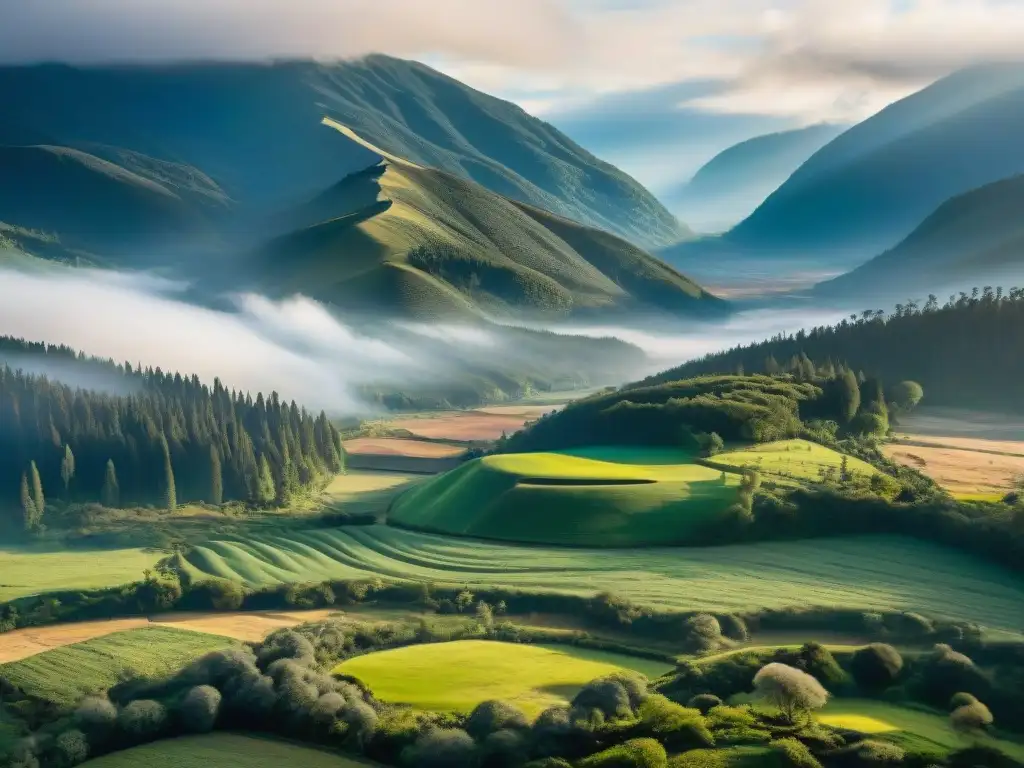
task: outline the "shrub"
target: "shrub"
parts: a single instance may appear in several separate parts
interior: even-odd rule
[[[574,711],[598,710],[605,718],[619,718],[631,716],[646,695],[646,685],[636,677],[623,674],[617,674],[595,680],[585,685],[572,700],[572,707]]]
[[[186,731],[193,733],[205,733],[213,730],[219,711],[222,697],[220,691],[208,685],[193,687],[186,695],[179,705],[178,714],[182,724]]]
[[[696,709],[705,715],[712,709],[723,704],[722,699],[712,694],[700,694],[691,698],[687,703],[687,707]]]
[[[879,643],[872,643],[854,654],[851,663],[851,671],[854,678],[859,687],[868,692],[877,693],[882,691],[889,687],[896,681],[903,666],[903,659],[896,649],[890,645]]]
[[[660,695],[651,695],[641,705],[637,714],[640,720],[636,728],[637,735],[652,737],[674,751],[715,745],[714,739],[699,710],[684,707]]]
[[[717,618],[720,626],[722,635],[730,639],[740,642],[746,642],[749,638],[749,633],[745,621],[740,617],[733,614],[726,614]]]
[[[967,706],[978,702],[978,699],[974,695],[964,692],[960,692],[953,695],[950,700],[950,709],[953,710],[957,709],[963,706]]]
[[[649,738],[638,738],[629,740],[621,744],[585,758],[578,762],[578,768],[667,768],[667,754],[664,747],[656,740]]]
[[[233,611],[241,608],[245,597],[245,591],[240,583],[222,579],[212,579],[195,584],[190,591],[190,598],[199,600],[201,605],[222,611]]]
[[[982,731],[993,723],[993,717],[988,707],[979,701],[960,706],[950,714],[950,723],[954,730],[963,733],[972,733]]]
[[[75,721],[79,729],[85,732],[93,744],[100,744],[109,737],[117,726],[118,715],[116,707],[105,697],[91,696],[82,700],[75,713]]]
[[[466,731],[459,729],[446,729],[434,728],[421,734],[411,746],[402,752],[402,762],[414,768],[473,768],[479,764],[479,755],[476,744]]]
[[[525,715],[518,709],[512,705],[501,701],[492,700],[483,702],[475,707],[471,713],[466,723],[466,730],[475,740],[481,740],[490,734],[501,730],[512,729],[525,729],[529,727],[529,723]]]
[[[777,757],[782,768],[821,768],[821,765],[804,744],[794,738],[786,738],[773,741],[770,746]]]
[[[85,734],[79,730],[70,730],[60,734],[54,741],[52,764],[58,768],[70,768],[84,762],[87,758],[89,753],[89,743]]]
[[[118,726],[129,741],[140,743],[156,739],[166,726],[167,712],[163,705],[156,701],[141,699],[129,703],[120,712],[118,716]]]
[[[527,754],[527,743],[521,731],[505,729],[492,732],[485,738],[481,747],[482,755],[482,761],[484,768],[511,768],[522,765]]]
[[[914,682],[918,695],[926,701],[937,706],[945,706],[954,694],[961,692],[969,693],[977,697],[984,697],[990,689],[990,682],[984,673],[974,665],[973,661],[965,655],[955,651],[947,645],[938,644],[928,658],[922,662]]]
[[[794,723],[797,714],[820,708],[827,702],[828,693],[814,677],[798,669],[774,661],[762,668],[754,677],[754,687],[758,695],[778,708],[787,721]]]
[[[691,616],[684,621],[684,639],[694,648],[703,650],[716,647],[722,639],[722,630],[717,618],[710,614],[703,613]]]

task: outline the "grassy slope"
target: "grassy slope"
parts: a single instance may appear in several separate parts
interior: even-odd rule
[[[864,291],[892,291],[934,289],[956,280],[970,280],[979,285],[986,275],[1015,267],[1019,270],[1024,260],[1024,221],[1020,215],[1024,205],[1024,174],[987,185],[949,200],[942,205],[899,245],[846,274],[817,286],[817,292],[827,295]]]
[[[448,173],[407,162],[359,137],[349,127],[327,120],[328,125],[385,157],[380,165],[349,176],[291,214],[290,223],[298,229],[270,242],[253,258],[262,284],[281,292],[302,291],[323,299],[374,308],[395,307],[415,315],[454,316],[472,314],[480,309],[498,313],[510,309],[560,313],[607,308],[654,309],[685,313],[721,310],[721,302],[702,291],[696,284],[620,238],[517,204],[474,183]]]
[[[264,737],[225,733],[201,735],[164,740],[107,755],[87,762],[88,768],[133,768],[142,765],[152,768],[278,768],[282,766],[302,766],[306,768],[364,768],[373,764],[309,747]]]
[[[170,237],[203,232],[203,217],[173,190],[125,168],[90,154],[62,147],[32,146],[28,147],[0,147],[0,220],[23,227],[57,234],[64,245],[99,251],[118,251]],[[22,246],[30,249],[34,246],[26,241],[19,241]]]
[[[157,676],[166,674],[211,651],[228,647],[236,642],[227,638],[184,630],[153,626],[119,632],[45,652],[20,661],[0,665],[0,675],[28,695],[63,705],[72,705],[85,694],[106,690],[118,682],[122,671],[129,670],[137,676]]]
[[[163,554],[140,549],[104,550],[55,550],[42,547],[0,548],[0,601],[43,592],[73,589],[86,589],[118,585],[140,580],[145,569],[153,567]]]
[[[757,445],[716,455],[710,461],[716,465],[727,465],[732,467],[757,469],[768,479],[818,481],[822,469],[833,469],[838,472],[842,464],[843,454],[816,443],[798,439],[792,439]],[[860,476],[878,475],[878,470],[863,460],[847,456],[847,468],[850,473]]]
[[[621,655],[560,646],[548,647],[473,640],[445,643],[413,646],[356,657],[339,665],[334,671],[353,676],[370,686],[376,696],[384,701],[407,704],[427,710],[468,712],[483,700],[499,699],[513,703],[532,718],[548,707],[564,703],[583,685],[599,677],[629,668],[654,678],[671,670],[670,665]]]
[[[828,725],[856,730],[870,734],[877,734],[882,738],[898,743],[909,749],[946,751],[960,749],[970,746],[974,741],[960,735],[950,727],[948,718],[945,714],[874,700],[833,698],[816,719]],[[981,740],[983,744],[995,747],[1019,760],[1024,760],[1024,743],[987,737]]]
[[[379,525],[248,538],[244,541],[211,541],[192,550],[187,557],[191,573],[198,578],[218,576],[257,585],[336,578],[382,577],[458,585],[489,585],[589,595],[608,589],[639,603],[665,609],[739,611],[798,606],[842,606],[867,610],[914,610],[924,614],[974,620],[991,628],[1024,629],[1019,608],[1024,597],[1024,579],[1004,569],[933,544],[897,537],[874,536],[700,548],[597,550],[495,544],[420,534]]]
[[[722,473],[690,462],[686,457],[676,456],[674,464],[663,464],[665,451],[653,451],[652,464],[620,463],[615,448],[589,452],[590,458],[554,453],[497,455],[475,460],[404,493],[391,508],[390,519],[395,523],[423,530],[512,541],[591,546],[628,546],[681,543],[710,518],[734,502],[739,479],[735,474],[722,479]],[[632,462],[642,461],[642,451],[633,449],[628,456]]]

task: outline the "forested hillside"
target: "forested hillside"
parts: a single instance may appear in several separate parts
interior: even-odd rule
[[[800,355],[805,355],[815,367],[843,363],[869,376],[878,376],[888,384],[911,378],[924,386],[928,404],[1021,411],[1024,407],[1020,386],[1024,376],[1024,289],[976,288],[971,294],[961,293],[941,305],[933,295],[923,306],[911,301],[897,307],[890,315],[878,310],[868,310],[832,326],[823,326],[718,353],[678,366],[644,382],[650,384],[712,373],[736,372],[776,372],[801,366]]]
[[[294,494],[314,486],[343,468],[344,456],[338,432],[322,412],[317,417],[273,394],[266,398],[227,390],[217,381],[209,388],[195,378],[93,360],[81,362],[124,379],[136,391],[118,395],[74,388],[3,365],[0,370],[0,509],[7,522],[30,530],[46,524],[46,499],[102,503],[107,506],[155,504],[172,510],[178,503],[199,500],[216,504],[230,499],[262,504],[287,504]],[[61,361],[76,361],[74,350],[5,338],[0,341],[1,350]]]

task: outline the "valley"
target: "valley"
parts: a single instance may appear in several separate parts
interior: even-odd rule
[[[702,8],[700,21],[677,3],[637,37],[642,8],[516,7],[478,24],[475,9],[374,7],[294,8],[285,21],[274,1],[245,17],[215,0],[185,56],[9,58],[0,63],[0,661],[0,768],[272,768],[1019,768],[1024,760],[1024,313],[1022,230],[1024,66],[1001,55],[966,55],[979,31],[957,22],[958,44],[924,57],[912,25],[949,12],[941,3],[911,4],[898,24],[875,7],[871,39],[837,6],[832,10],[858,61],[818,34],[805,9]],[[608,162],[559,128],[593,122],[637,177]],[[676,75],[669,50],[696,35],[703,51]],[[146,24],[175,40],[187,3]],[[239,39],[198,58],[225,27]],[[992,6],[989,32],[1017,23]],[[900,55],[878,58],[899,25]],[[614,23],[570,31],[588,13]]]

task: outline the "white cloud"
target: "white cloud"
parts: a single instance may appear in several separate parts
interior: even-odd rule
[[[524,105],[549,113],[594,96],[695,79],[725,80],[726,92],[689,103],[706,110],[796,116],[805,121],[858,118],[954,69],[973,62],[1019,57],[1024,36],[1024,3],[1019,0],[633,0],[627,3],[604,0],[364,0],[181,0],[173,4],[149,0],[0,0],[0,60],[17,61],[48,59],[79,61],[308,56],[323,58],[351,57],[373,51],[438,60],[448,72],[482,89],[510,95]]]

